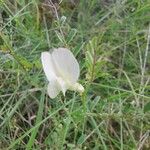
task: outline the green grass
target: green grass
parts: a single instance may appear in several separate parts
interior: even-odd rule
[[[150,150],[150,140],[149,136],[150,132],[150,5],[149,0],[112,0],[108,1],[104,0],[95,0],[89,1],[82,0],[74,3],[70,0],[63,0],[56,4],[48,3],[52,6],[44,5],[44,0],[33,0],[29,1],[23,0],[0,0],[0,150],[10,149],[15,150],[22,149],[31,150],[50,149],[55,150],[59,149],[78,150],[83,149],[92,150]],[[41,52],[49,50],[55,47],[67,47],[74,53],[80,65],[80,82],[86,90],[82,96],[75,92],[67,91],[65,98],[61,92],[55,99],[50,99],[46,93],[47,81],[43,71],[40,58]]]

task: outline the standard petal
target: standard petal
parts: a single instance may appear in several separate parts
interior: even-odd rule
[[[42,52],[41,56],[42,66],[43,64],[43,69],[48,80],[50,81],[55,79],[56,77],[56,76],[53,63],[52,61],[52,57],[50,53],[48,52]]]
[[[52,57],[57,69],[58,74],[60,74],[63,79],[67,80],[72,83],[74,83],[78,80],[80,71],[79,66],[79,65],[76,59],[70,50],[69,50],[65,48],[57,48],[59,49],[54,49],[54,51],[52,53]]]
[[[58,80],[55,80],[51,81],[48,85],[47,91],[49,96],[51,97],[49,98],[53,98],[52,99],[56,97],[59,93],[61,89],[60,90],[60,86],[57,81]]]

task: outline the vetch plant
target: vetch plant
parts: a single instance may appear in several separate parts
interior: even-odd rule
[[[47,78],[49,82],[47,90],[48,94],[50,97],[51,98],[55,98],[62,90],[62,92],[65,97],[65,93],[67,90],[78,91],[79,93],[83,93],[84,92],[84,88],[81,84],[77,83],[78,77],[79,79],[80,70],[79,65],[76,59],[70,50],[69,50],[65,48],[57,48],[59,49],[54,49],[52,53],[48,52],[42,52],[41,56],[42,66],[43,64],[43,69]]]

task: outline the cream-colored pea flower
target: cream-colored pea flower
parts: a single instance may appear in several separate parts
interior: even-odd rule
[[[69,50],[65,48],[57,48],[59,49],[54,49],[52,53],[48,52],[42,52],[41,56],[42,66],[43,64],[43,69],[47,78],[49,82],[47,90],[50,97],[51,98],[55,98],[62,90],[62,92],[65,97],[65,94],[66,90],[79,91],[77,92],[82,93],[84,92],[84,88],[81,84],[77,83],[77,81],[79,77],[80,72],[79,65],[76,59],[70,50]]]

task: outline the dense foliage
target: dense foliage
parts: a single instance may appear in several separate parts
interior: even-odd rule
[[[135,149],[142,150],[146,150],[150,149],[150,141],[149,137],[150,131],[150,34],[150,5],[149,0],[29,0],[0,0],[0,101],[0,149],[36,149],[71,149],[78,150],[82,149],[107,150],[131,150]],[[82,96],[75,92],[67,91],[65,98],[62,93],[58,97],[52,100],[48,96],[46,92],[47,82],[42,67],[40,57],[43,51],[51,50],[55,47],[65,47],[71,50],[76,57],[80,65],[80,82],[85,87],[85,92]]]

